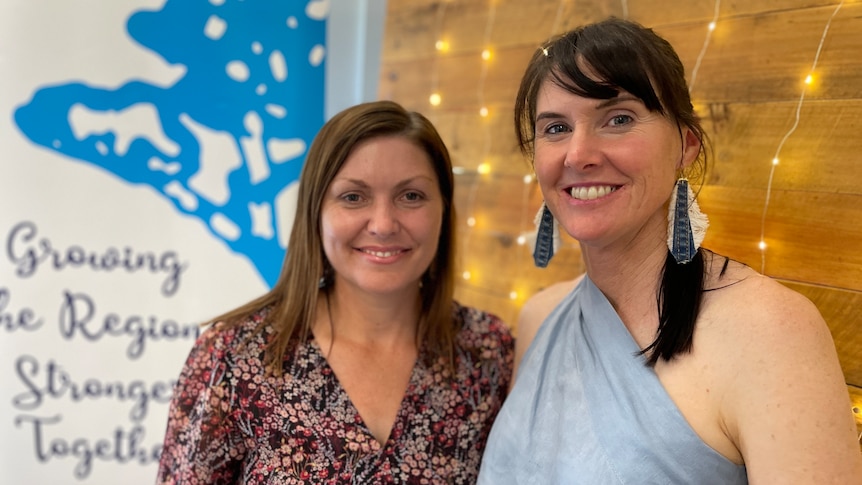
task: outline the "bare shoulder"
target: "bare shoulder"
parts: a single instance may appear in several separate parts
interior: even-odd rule
[[[761,275],[748,267],[737,263],[731,263],[724,275],[710,275],[704,302],[711,306],[720,308],[730,322],[743,323],[751,330],[786,334],[787,325],[800,326],[799,330],[820,332],[825,329],[825,324],[818,310],[812,302],[803,295],[766,276]]]
[[[727,381],[721,407],[723,427],[742,455],[751,482],[772,481],[784,483],[851,483],[848,479],[862,472],[862,464],[855,438],[855,425],[852,417],[847,389],[829,328],[814,304],[803,295],[738,263],[730,263],[722,276],[710,270],[702,311],[704,336],[709,336],[708,342],[701,341],[722,358]]]
[[[566,295],[568,295],[581,280],[583,275],[575,279],[556,283],[540,291],[530,298],[523,306],[519,315],[517,327],[517,338],[523,341],[532,339],[541,324]]]
[[[759,366],[758,374],[793,370],[780,366],[761,367],[768,361],[781,362],[787,366],[806,365],[810,361],[837,361],[831,333],[818,309],[808,298],[773,279],[760,274],[748,267],[733,262],[722,276],[710,275],[706,288],[702,312],[707,327],[711,326],[721,331],[710,332],[716,339],[712,341],[739,366]]]
[[[517,368],[523,356],[536,334],[541,325],[547,317],[566,295],[570,293],[582,279],[583,275],[574,279],[556,283],[538,292],[525,302],[519,314],[516,329],[515,352],[515,373],[517,373]]]

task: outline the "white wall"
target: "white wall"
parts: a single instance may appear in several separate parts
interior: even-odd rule
[[[358,103],[376,100],[379,74],[380,56],[385,20],[386,0],[333,0],[327,30],[328,57],[325,113],[327,119],[343,109]]]

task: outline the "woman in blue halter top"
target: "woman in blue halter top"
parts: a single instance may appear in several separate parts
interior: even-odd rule
[[[801,295],[743,265],[700,247],[708,221],[699,209],[687,180],[704,174],[707,138],[690,101],[683,66],[671,45],[651,30],[629,21],[612,19],[571,30],[538,49],[527,66],[516,101],[515,118],[520,147],[532,161],[544,198],[534,256],[541,267],[553,256],[555,224],[579,242],[587,275],[546,289],[526,303],[517,327],[515,384],[494,424],[482,462],[479,484],[625,484],[862,483],[862,466],[848,394],[828,328],[815,306]]]

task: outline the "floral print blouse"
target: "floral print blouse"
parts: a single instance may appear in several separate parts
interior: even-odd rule
[[[265,343],[272,329],[254,335],[253,330],[267,316],[264,309],[243,324],[226,330],[209,327],[195,344],[182,371],[171,404],[158,475],[158,484],[475,484],[486,439],[508,389],[513,363],[513,339],[506,325],[495,316],[454,303],[454,315],[463,326],[458,335],[454,379],[442,358],[429,366],[421,354],[417,360],[387,443],[379,444],[361,418],[313,339],[301,344],[284,359],[284,374],[278,378],[264,372],[263,361]]]

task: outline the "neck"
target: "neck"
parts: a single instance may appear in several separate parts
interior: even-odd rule
[[[327,293],[322,293],[318,301],[317,316],[313,331],[318,343],[330,345],[337,340],[366,347],[377,347],[382,349],[415,345],[421,303],[418,290],[407,295],[370,297],[365,294],[360,295],[348,288],[340,288],[337,284]]]
[[[666,226],[655,222],[644,227],[635,237],[625,243],[612,247],[596,247],[580,245],[588,276],[609,300],[631,332],[634,325],[657,326],[658,321],[657,314],[656,297],[667,253],[666,238]]]

